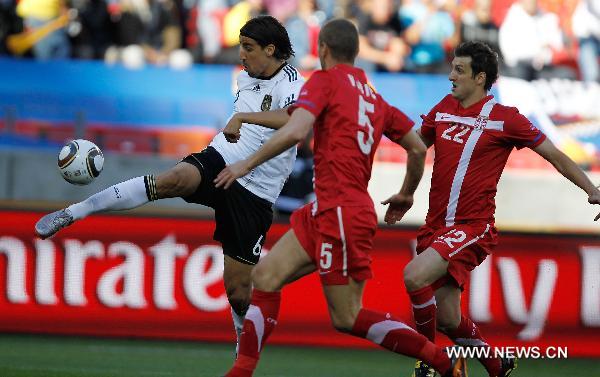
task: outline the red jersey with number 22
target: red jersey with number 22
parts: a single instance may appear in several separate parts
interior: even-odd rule
[[[414,123],[402,112],[389,104],[367,84],[366,76],[361,69],[343,64],[339,64],[328,70],[315,72],[301,89],[299,97],[290,110],[302,108],[310,112],[317,118],[314,125],[314,151],[316,208],[313,206],[313,215],[338,206],[374,206],[368,193],[367,188],[370,178],[375,151],[383,133],[393,141],[398,141],[411,130]]]
[[[434,141],[435,154],[426,226],[433,228],[447,227],[463,223],[484,223],[493,224],[494,218],[497,184],[513,147],[519,149],[525,147],[534,148],[542,143],[546,138],[544,134],[530,123],[517,109],[496,103],[493,96],[488,96],[467,108],[463,108],[457,99],[448,94],[442,101],[435,106],[423,120],[421,132],[424,137]]]

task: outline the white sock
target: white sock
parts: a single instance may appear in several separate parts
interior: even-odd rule
[[[239,348],[239,343],[240,339],[243,329],[243,324],[245,317],[245,315],[241,316],[234,311],[231,307],[231,312],[234,325],[234,330],[235,328],[237,338],[236,347],[236,355],[238,354]]]
[[[131,209],[147,203],[151,200],[157,200],[154,175],[137,177],[109,187],[93,195],[81,202],[72,205],[66,208],[70,210],[75,220],[82,219],[93,213]]]

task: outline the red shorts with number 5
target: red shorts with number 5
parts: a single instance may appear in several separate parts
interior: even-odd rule
[[[429,247],[435,249],[443,258],[449,262],[448,269],[448,275],[431,284],[435,290],[453,280],[456,285],[462,289],[464,285],[468,280],[471,271],[485,260],[488,254],[491,254],[493,248],[497,243],[497,231],[493,224],[480,223],[478,224],[457,224],[453,226],[434,229],[426,225],[420,228],[417,237],[417,245],[416,250],[418,255]]]
[[[338,207],[326,210],[314,216],[312,214],[312,205],[308,204],[295,211],[290,218],[291,226],[298,240],[317,268],[323,285],[347,285],[350,277],[356,281],[366,280],[372,278],[370,252],[373,247],[373,240],[377,227],[377,218],[373,207]]]

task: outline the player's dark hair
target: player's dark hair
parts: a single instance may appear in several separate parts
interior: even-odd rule
[[[319,36],[319,43],[323,43],[329,47],[332,57],[339,61],[353,63],[358,53],[359,47],[358,36],[358,32],[355,25],[351,22],[345,19],[335,19],[326,23],[321,30]]]
[[[274,57],[279,60],[286,60],[293,56],[294,54],[288,34],[285,28],[278,20],[271,16],[259,16],[249,20],[240,30],[240,35],[253,39],[263,48],[272,43],[275,47]]]
[[[485,43],[478,41],[468,41],[462,43],[456,48],[454,53],[455,57],[471,57],[471,65],[473,77],[482,72],[486,73],[486,81],[484,87],[486,91],[491,89],[493,83],[497,80],[499,68],[498,59],[498,54],[494,51]]]

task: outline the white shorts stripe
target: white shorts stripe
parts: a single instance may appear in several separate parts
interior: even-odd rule
[[[369,329],[367,333],[366,338],[377,344],[381,344],[386,336],[389,332],[394,330],[403,329],[410,330],[414,332],[415,330],[403,323],[398,321],[386,320],[373,324]]]
[[[476,237],[470,241],[466,243],[461,246],[456,250],[449,254],[449,257],[453,257],[455,255],[460,251],[470,245],[474,243],[483,238],[490,228],[490,225],[488,224],[487,223],[485,231],[480,235]]]
[[[343,276],[347,276],[347,248],[344,228],[342,214],[342,208],[338,206],[337,209],[338,222],[339,224],[341,241],[342,241],[343,263]]]

